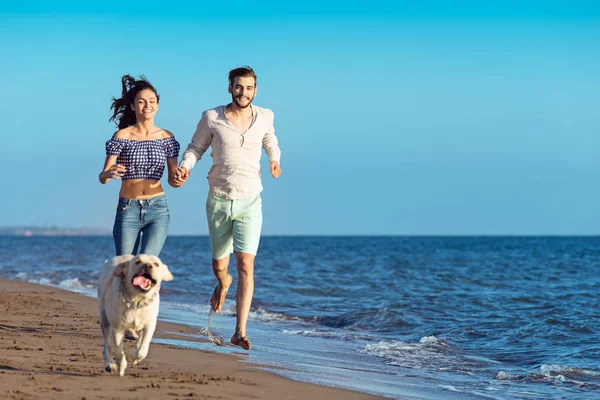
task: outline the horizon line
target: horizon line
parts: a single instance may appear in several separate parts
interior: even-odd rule
[[[426,238],[445,237],[453,238],[468,237],[558,237],[591,237],[600,237],[600,233],[586,234],[575,234],[571,233],[565,234],[559,234],[555,233],[547,234],[535,234],[531,233],[513,234],[458,234],[390,234],[368,233],[325,233],[321,234],[315,233],[309,234],[303,233],[297,234],[285,233],[283,234],[262,234],[261,237],[406,237],[415,238],[422,237]],[[0,232],[0,237],[110,237],[113,235],[109,232],[101,233],[79,233],[75,232],[71,233],[53,234],[38,234],[34,233],[29,235],[21,234],[13,234]],[[179,233],[177,234],[170,234],[166,237],[209,237],[209,233],[203,234],[193,234]]]

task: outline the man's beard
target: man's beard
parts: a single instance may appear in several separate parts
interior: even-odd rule
[[[238,108],[244,109],[248,107],[252,102],[254,97],[250,98],[248,103],[245,105],[241,105],[238,100],[238,98],[232,95],[232,100]]]

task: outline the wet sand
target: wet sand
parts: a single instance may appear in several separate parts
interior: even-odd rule
[[[361,393],[289,380],[276,374],[259,369],[260,366],[244,362],[242,357],[152,343],[148,357],[138,366],[129,365],[123,378],[103,371],[102,350],[103,340],[98,320],[96,299],[51,287],[0,278],[0,398],[5,399],[239,399],[309,399],[313,400],[352,399],[372,399],[379,398]],[[159,322],[155,337],[190,340],[167,332],[179,332],[185,334],[196,334],[197,329],[181,325]],[[126,345],[126,355],[133,345],[129,341]]]

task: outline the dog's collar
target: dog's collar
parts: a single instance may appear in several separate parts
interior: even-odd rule
[[[145,301],[136,303],[132,301],[127,299],[127,297],[124,280],[120,279],[119,291],[121,295],[121,298],[127,309],[140,309],[145,307],[149,305],[154,301],[157,296],[157,292],[149,299]]]

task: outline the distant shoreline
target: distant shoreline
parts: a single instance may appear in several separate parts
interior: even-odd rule
[[[484,234],[355,234],[351,233],[347,234],[267,234],[262,233],[262,237],[288,237],[319,238],[324,237],[333,238],[337,237],[360,238],[468,238],[576,238],[581,237],[589,238],[600,237],[600,233],[596,234]],[[101,228],[91,228],[87,227],[77,228],[26,226],[13,226],[11,227],[0,227],[0,237],[61,237],[112,236],[112,230]],[[208,233],[195,233],[191,234],[183,233],[171,233],[168,237],[207,237]]]
[[[103,236],[110,235],[113,233],[107,229],[97,228],[66,228],[54,227],[18,226],[12,227],[0,227],[0,236],[17,236],[21,237],[40,236]]]

